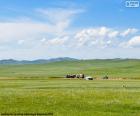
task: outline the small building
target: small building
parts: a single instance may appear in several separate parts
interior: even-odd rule
[[[92,80],[94,79],[90,76],[88,76],[84,78],[86,79],[84,80]]]

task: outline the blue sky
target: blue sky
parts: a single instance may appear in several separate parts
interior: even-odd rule
[[[140,7],[136,8],[129,8],[125,7],[126,0],[101,0],[103,1],[95,0],[0,0],[0,54],[1,52],[0,59],[6,59],[11,58],[20,60],[25,59],[31,60],[36,59],[44,59],[58,57],[69,57],[86,59],[101,58],[140,58],[140,53],[139,55],[140,47],[140,22]]]

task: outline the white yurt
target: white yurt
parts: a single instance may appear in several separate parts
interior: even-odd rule
[[[84,78],[86,79],[84,80],[92,80],[94,79],[90,76],[88,76]]]

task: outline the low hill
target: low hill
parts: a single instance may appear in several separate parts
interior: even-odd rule
[[[59,58],[45,59],[31,60],[33,61],[25,60],[20,60],[22,61],[12,59],[8,59],[0,60],[0,64],[4,64],[2,65],[7,64],[43,64],[53,62],[66,61],[72,61],[77,60],[77,59],[66,57],[61,57]]]

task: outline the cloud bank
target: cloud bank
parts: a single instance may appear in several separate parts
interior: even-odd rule
[[[140,48],[140,36],[139,29],[133,28],[128,28],[130,27],[124,29],[104,26],[97,27],[81,28],[72,27],[71,25],[74,21],[76,17],[80,14],[86,11],[82,9],[73,9],[55,8],[39,9],[41,8],[33,10],[39,19],[40,18],[44,21],[37,20],[39,21],[33,20],[35,19],[29,17],[30,20],[19,19],[11,20],[13,21],[0,22],[0,50],[1,54],[0,59],[8,58],[23,59],[49,58],[52,57],[61,57],[66,56],[78,58],[104,58],[125,57],[133,57],[140,58],[137,54],[137,52]],[[102,55],[105,51],[106,53],[103,57]],[[135,53],[134,56],[130,54]],[[120,49],[122,51],[119,53]],[[116,55],[116,53],[119,54],[120,55]]]

